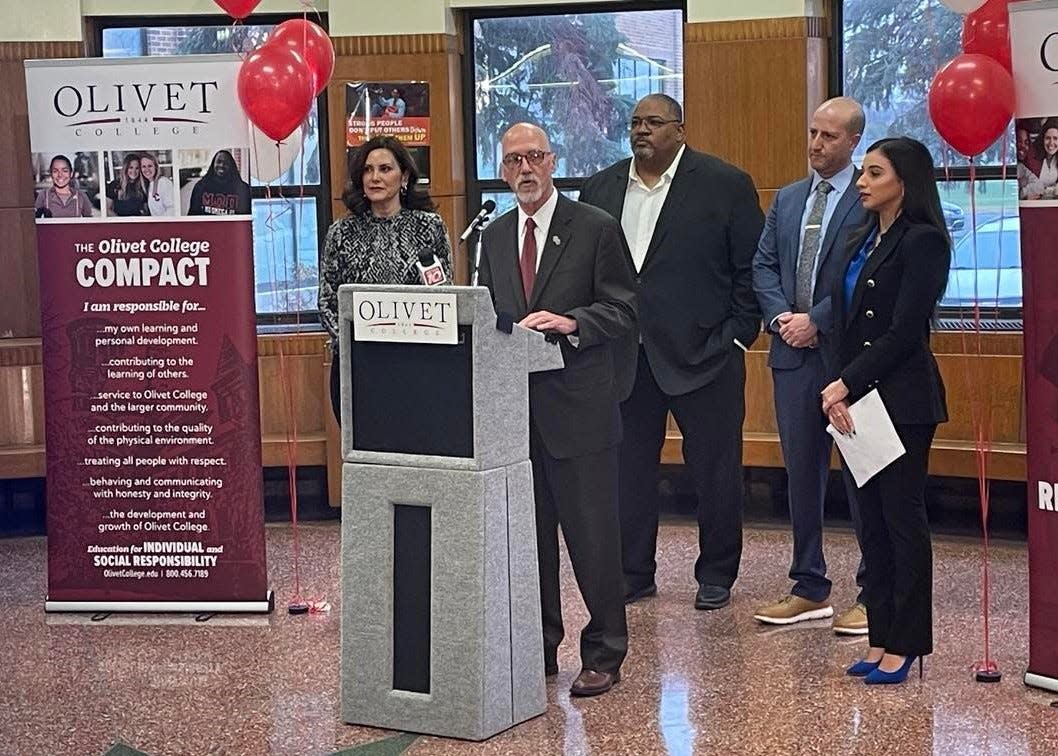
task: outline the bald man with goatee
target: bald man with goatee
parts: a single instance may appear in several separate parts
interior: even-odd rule
[[[627,633],[622,591],[618,502],[618,446],[621,440],[620,404],[623,382],[616,377],[615,347],[633,334],[636,315],[632,282],[620,225],[605,213],[562,197],[554,186],[555,157],[545,132],[533,124],[516,124],[502,136],[502,175],[517,197],[517,207],[495,220],[484,232],[479,281],[490,290],[496,311],[513,316],[522,326],[547,333],[558,339],[566,367],[529,376],[530,454],[533,472],[543,628],[545,672],[548,677],[558,674],[558,647],[564,636],[560,601],[558,527],[562,530],[576,579],[591,618],[580,635],[581,670],[569,690],[573,696],[605,694],[620,678],[620,668],[627,651]]]
[[[852,98],[839,97],[824,102],[814,113],[808,133],[809,176],[780,189],[768,213],[753,264],[753,282],[771,340],[768,363],[772,370],[777,424],[788,477],[788,497],[793,535],[793,555],[789,576],[794,583],[789,594],[757,609],[753,617],[765,624],[783,625],[834,616],[823,551],[823,516],[831,453],[831,438],[825,431],[827,420],[820,411],[820,393],[827,382],[820,347],[841,315],[832,304],[831,292],[842,276],[848,233],[866,222],[856,186],[859,172],[851,161],[866,124],[862,107]],[[834,619],[833,628],[838,634],[867,634],[867,615],[860,599],[852,607]],[[850,508],[859,533],[855,503],[850,495]],[[856,580],[862,586],[862,561]]]

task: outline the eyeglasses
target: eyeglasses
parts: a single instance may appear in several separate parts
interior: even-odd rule
[[[513,168],[520,167],[523,159],[527,161],[531,165],[538,165],[542,163],[545,157],[552,154],[551,152],[538,150],[530,150],[525,153],[509,153],[503,156],[502,161],[504,165]]]
[[[642,126],[646,126],[650,130],[655,130],[666,124],[673,123],[679,123],[680,119],[675,118],[669,119],[664,119],[656,116],[646,117],[647,118],[634,117],[629,120],[629,131],[638,129]]]

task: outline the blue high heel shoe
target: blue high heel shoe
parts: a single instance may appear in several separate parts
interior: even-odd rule
[[[860,660],[846,668],[845,672],[847,676],[860,677],[864,677],[877,668],[880,662],[872,662],[865,660]]]
[[[892,672],[886,672],[878,668],[868,673],[864,679],[865,684],[871,685],[878,684],[896,684],[903,683],[907,678],[910,668],[917,658],[919,665],[919,676],[921,680],[923,672],[923,663],[921,657],[907,656],[901,667]]]

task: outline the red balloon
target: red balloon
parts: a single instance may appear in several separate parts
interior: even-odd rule
[[[964,17],[962,33],[962,48],[965,53],[974,54],[982,54],[993,58],[1011,72],[1011,50],[1009,34],[1009,21],[1008,4],[1016,0],[989,0],[983,6]]]
[[[252,13],[256,7],[260,4],[261,0],[214,0],[216,4],[224,10],[231,17],[238,20],[244,19]]]
[[[239,100],[250,121],[275,142],[285,139],[303,122],[310,112],[315,96],[312,74],[303,58],[288,47],[266,44],[253,52],[241,65],[238,77],[237,88]]]
[[[939,134],[958,152],[968,157],[979,154],[997,140],[1004,132],[1013,114],[1015,100],[1013,80],[1009,72],[994,59],[980,54],[963,54],[956,57],[937,72],[930,87],[928,100],[930,117]]]
[[[268,44],[288,46],[304,58],[313,74],[314,78],[316,95],[320,94],[330,81],[334,69],[335,57],[333,44],[326,31],[313,22],[303,19],[291,19],[276,26],[269,38]]]

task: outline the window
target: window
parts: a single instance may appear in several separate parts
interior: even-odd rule
[[[250,183],[252,196],[256,309],[260,323],[287,323],[296,320],[316,320],[316,293],[321,235],[330,223],[330,198],[323,147],[326,143],[325,120],[318,113],[326,113],[326,104],[322,97],[313,105],[300,155],[291,168],[269,185],[255,179]],[[231,26],[218,16],[215,22],[211,19],[176,20],[165,26],[140,26],[142,20],[116,21],[109,19],[101,26],[98,47],[104,57],[121,57],[248,52],[263,42],[279,18],[268,24]]]
[[[474,209],[487,197],[497,201],[497,214],[514,206],[513,198],[500,173],[500,137],[509,126],[522,120],[540,124],[547,132],[557,159],[555,183],[566,195],[575,197],[584,179],[630,154],[627,123],[637,99],[651,93],[665,93],[683,102],[683,5],[653,2],[639,6],[626,4],[569,8],[573,13],[557,14],[491,10],[467,14],[467,38],[474,41],[464,74],[468,130],[468,204]]]
[[[1017,318],[1022,304],[1016,171],[1012,164],[1014,155],[1013,128],[979,157],[973,203],[970,194],[969,169],[964,158],[948,148],[933,127],[928,114],[927,91],[936,71],[960,52],[962,17],[936,0],[842,0],[835,21],[841,42],[832,69],[837,75],[831,89],[859,100],[865,108],[867,126],[855,159],[858,164],[870,143],[889,135],[908,135],[925,143],[933,153],[946,224],[953,239],[953,259],[948,288],[940,303],[950,316],[965,317],[977,303],[983,316],[998,319]],[[976,224],[976,270],[974,264],[974,228]],[[972,219],[971,206],[976,206],[976,220]]]

